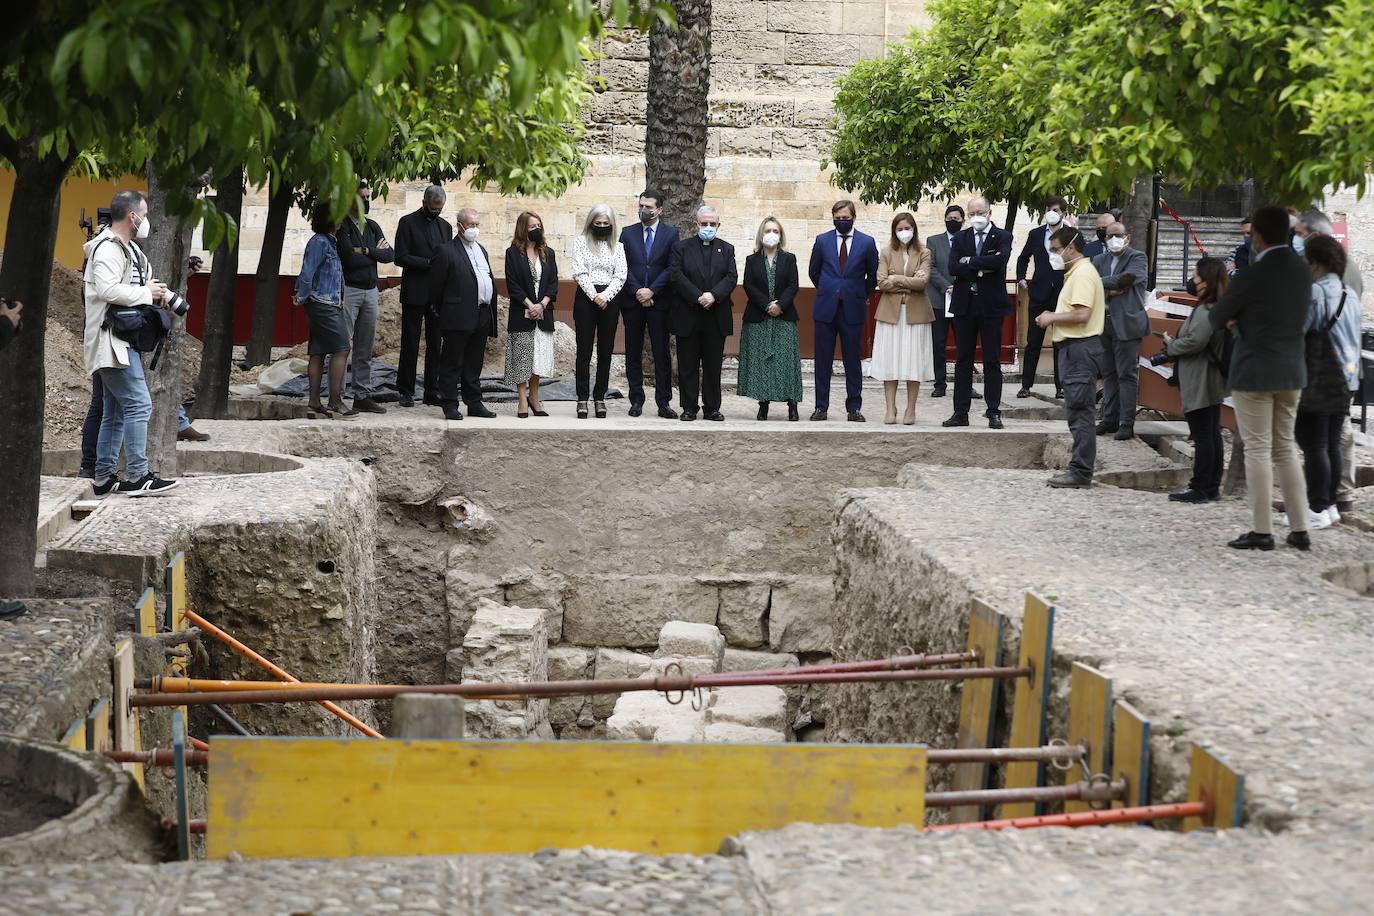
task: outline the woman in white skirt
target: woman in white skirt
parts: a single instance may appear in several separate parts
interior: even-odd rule
[[[883,382],[886,402],[885,424],[896,424],[898,382],[906,382],[907,402],[902,423],[913,426],[920,381],[934,380],[933,350],[931,331],[933,311],[925,290],[930,275],[931,253],[920,242],[913,215],[904,211],[893,218],[891,243],[881,249],[878,271],[878,287],[881,297],[876,314],[876,325],[870,376]]]
[[[512,243],[505,253],[505,275],[509,298],[507,349],[504,382],[517,388],[518,396],[517,417],[526,419],[532,411],[535,416],[548,416],[539,397],[540,380],[552,376],[554,369],[554,309],[558,287],[558,270],[555,256],[544,235],[542,220],[536,213],[525,211],[517,218]]]

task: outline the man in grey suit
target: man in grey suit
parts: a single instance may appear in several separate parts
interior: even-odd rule
[[[949,256],[953,236],[963,229],[965,213],[961,206],[953,204],[947,207],[945,214],[945,231],[928,237],[926,243],[931,253],[931,272],[927,290],[934,316],[932,327],[934,369],[935,377],[931,397],[946,397],[947,347],[950,326],[947,312],[949,293],[954,281],[949,271]]]
[[[1116,440],[1131,440],[1137,403],[1140,341],[1150,331],[1145,306],[1148,263],[1145,253],[1129,246],[1129,237],[1123,224],[1114,221],[1107,227],[1106,250],[1091,260],[1101,277],[1106,296],[1107,314],[1101,339],[1103,356],[1103,390],[1102,415],[1096,431],[1099,436],[1113,433]]]

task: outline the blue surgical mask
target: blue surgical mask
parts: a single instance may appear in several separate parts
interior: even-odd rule
[[[1301,255],[1305,252],[1305,240],[1302,236],[1294,234],[1291,244],[1291,247],[1294,252]]]
[[[698,227],[697,236],[704,242],[712,242],[715,238],[719,227],[713,226],[708,226],[704,225]]]

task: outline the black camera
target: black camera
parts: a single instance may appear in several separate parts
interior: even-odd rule
[[[165,293],[163,300],[166,306],[178,316],[185,316],[189,310],[190,305],[183,295],[174,290],[168,288]]]
[[[1150,365],[1156,367],[1174,361],[1175,358],[1162,349],[1161,351],[1150,357]]]

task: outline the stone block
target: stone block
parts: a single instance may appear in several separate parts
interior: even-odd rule
[[[546,615],[546,634],[550,644],[561,641],[564,601],[568,585],[565,577],[557,573],[543,573],[525,569],[502,577],[505,602],[515,606],[544,608]]]
[[[774,651],[797,652],[830,652],[832,644],[831,611],[834,595],[833,580],[829,577],[797,577],[774,586],[771,594],[768,627],[770,648]]]
[[[646,130],[645,125],[614,125],[613,130],[613,150],[617,155],[634,156],[642,156],[645,150]],[[623,195],[624,188],[620,187],[610,199],[619,200]],[[617,183],[623,185],[619,180]]]
[[[610,740],[669,741],[700,741],[705,723],[705,710],[692,710],[690,700],[671,705],[661,694],[650,692],[624,694],[615,704],[613,713],[606,723],[607,736]]]
[[[759,63],[779,63],[784,62],[787,46],[785,36],[779,33],[765,32],[750,33],[746,32],[727,32],[712,37],[712,58],[729,61]]]
[[[664,624],[673,620],[715,624],[718,607],[717,589],[683,576],[610,576],[585,577],[574,582],[565,604],[563,637],[565,641],[580,645],[636,648],[657,646],[659,634]]]
[[[671,657],[706,658],[712,660],[717,671],[723,659],[725,639],[720,630],[713,624],[695,623],[675,620],[665,623],[660,632],[658,651],[654,654],[656,658]]]
[[[501,605],[489,600],[481,600],[462,644],[462,682],[532,682],[548,680],[547,638],[545,630],[546,616],[542,609],[531,609]],[[489,738],[519,738],[550,733],[546,700],[542,699],[482,700],[469,703],[467,709],[467,730],[471,736]]]
[[[715,673],[720,670],[720,666],[715,659],[707,657],[677,656],[667,656],[654,659],[648,673],[652,677],[689,675],[697,676]]]
[[[845,67],[851,66],[863,57],[876,56],[873,52],[881,53],[882,39],[876,36],[811,34],[786,34],[785,53],[779,62],[789,64],[826,65]]]
[[[717,722],[704,726],[702,740],[714,743],[786,743],[786,735],[779,731],[745,726],[730,722]]]
[[[770,0],[766,3],[767,13],[767,28],[772,32],[824,35],[841,35],[844,31],[844,4],[828,0]]]
[[[712,5],[711,28],[713,36],[730,31],[739,31],[762,32],[767,28],[767,5],[759,0],[714,0]]]
[[[773,132],[773,150],[772,154],[774,158],[801,158],[811,160],[821,159],[824,150],[831,139],[828,132],[809,128],[775,128]]]
[[[552,681],[571,680],[586,680],[592,678],[595,656],[593,650],[574,646],[555,646],[548,649],[548,679]],[[577,722],[590,705],[590,697],[580,696],[549,699],[548,715],[550,723],[555,729]]]
[[[648,77],[648,65],[646,61],[610,58],[599,61],[599,76],[604,80],[606,89],[612,91],[643,93],[647,91]]]
[[[785,653],[772,653],[760,651],[752,651],[726,647],[721,671],[726,672],[736,672],[766,670],[795,667],[799,666],[799,660],[796,655]]]
[[[771,587],[766,583],[743,583],[738,585],[724,585],[720,587],[717,625],[729,645],[747,648],[759,648],[767,643],[766,623]]]
[[[649,40],[647,34],[633,30],[626,30],[607,33],[603,38],[601,44],[601,50],[608,58],[647,61],[649,57]]]
[[[748,62],[722,61],[713,61],[711,67],[711,93],[734,93],[757,90],[756,65]]]
[[[578,144],[579,151],[586,156],[610,155],[614,150],[613,131],[611,125],[606,125],[586,123],[584,118],[585,131]]]
[[[599,123],[618,124],[643,124],[645,120],[646,94],[638,92],[605,91],[598,94],[592,99],[591,114],[592,120]]]
[[[813,92],[828,97],[834,93],[836,81],[849,70],[843,66],[796,64],[784,64],[759,64],[754,67],[755,83],[760,91],[779,93],[783,90],[794,93],[806,93]]]
[[[719,127],[792,126],[795,114],[795,105],[791,99],[729,96],[720,96],[709,100],[709,124]]]
[[[494,577],[457,567],[450,567],[445,574],[446,605],[449,617],[448,638],[448,648],[460,647],[464,635],[468,630],[478,605],[483,599],[498,602],[504,601],[504,590],[499,581]]]
[[[731,128],[721,127],[718,132],[721,156],[734,156],[767,157],[771,155],[773,142],[771,128],[764,127]]]
[[[795,104],[794,127],[827,129],[835,115],[833,105],[829,100],[819,99],[798,99]]]
[[[848,36],[884,36],[887,26],[887,3],[880,0],[843,0],[843,33]]]
[[[707,723],[725,722],[786,733],[788,726],[787,697],[783,689],[775,686],[762,685],[756,686],[723,688],[711,691],[711,698],[707,710]]]
[[[600,648],[595,650],[593,669],[593,676],[599,680],[634,678],[640,677],[649,672],[653,660],[650,656],[641,653],[611,648]],[[606,694],[591,697],[591,706],[595,718],[604,719],[611,715],[618,695]]]
[[[393,702],[391,736],[395,738],[428,740],[435,739],[446,739],[455,740],[464,738],[464,701],[463,697],[434,694],[415,693],[398,695]]]

